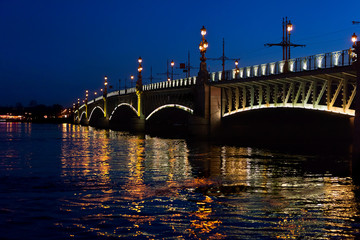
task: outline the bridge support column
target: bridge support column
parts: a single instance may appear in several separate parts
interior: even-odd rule
[[[86,118],[85,118],[81,120],[80,123],[81,125],[88,126],[89,124],[89,120]]]
[[[142,83],[136,83],[139,84],[137,87],[138,88],[136,92],[137,98],[137,107],[138,117],[140,118],[132,119],[132,127],[133,131],[137,133],[141,133],[145,132],[145,117],[143,109],[143,92],[141,88],[142,88]],[[141,79],[141,75],[140,74],[139,79]]]
[[[205,115],[209,122],[209,135],[212,137],[219,136],[220,134],[221,122],[221,113],[222,103],[221,92],[222,94],[221,88],[214,87],[210,86],[208,86],[208,96],[206,96],[208,100],[208,105],[209,105],[206,109],[206,115]]]
[[[189,126],[190,134],[202,138],[215,137],[220,135],[221,119],[221,88],[213,87],[205,83],[201,83],[196,86],[194,94],[195,98],[194,116],[190,119]]]
[[[145,131],[145,119],[138,118],[134,118],[133,120],[132,118],[131,126],[131,130],[136,133],[144,133]]]
[[[103,129],[109,129],[109,119],[105,117],[103,118],[101,118],[97,119],[95,123],[94,122],[94,127],[100,128]]]

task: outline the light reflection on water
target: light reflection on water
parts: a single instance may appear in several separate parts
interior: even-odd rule
[[[138,238],[153,239],[172,238],[187,239],[200,239],[319,238],[359,238],[359,187],[353,183],[350,173],[350,163],[345,154],[335,155],[326,153],[302,154],[285,151],[233,146],[203,142],[191,142],[180,139],[163,139],[149,136],[139,137],[120,132],[108,131],[74,125],[40,125],[24,124],[12,125],[0,123],[0,187],[1,192],[0,209],[0,226],[2,230],[6,229],[5,238],[13,238],[80,239]]]

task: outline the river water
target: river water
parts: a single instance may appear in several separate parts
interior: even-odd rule
[[[20,123],[0,123],[0,239],[286,239],[354,239],[360,237],[360,225],[359,186],[355,185],[351,176],[351,163],[346,150],[333,151],[297,149],[276,150],[263,148],[176,139],[164,139],[150,136],[140,137],[121,132],[101,130],[69,124],[55,125]]]

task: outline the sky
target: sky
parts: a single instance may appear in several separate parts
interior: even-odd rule
[[[150,68],[156,81],[166,81],[167,61],[174,60],[176,67],[187,60],[189,52],[191,66],[199,68],[200,58],[198,47],[201,40],[200,30],[204,25],[207,30],[206,40],[210,43],[205,57],[218,59],[222,54],[222,42],[225,38],[225,55],[229,58],[239,58],[239,66],[243,67],[282,60],[282,47],[264,47],[265,43],[279,43],[282,39],[282,19],[287,16],[293,24],[291,39],[293,43],[307,45],[303,48],[292,48],[291,58],[348,49],[351,45],[350,37],[355,31],[360,37],[360,24],[354,26],[351,21],[360,21],[360,1],[280,1],[274,0],[242,1],[223,0],[193,1],[144,0],[138,1],[110,0],[0,0],[0,106],[15,106],[18,102],[27,107],[32,100],[45,105],[60,104],[68,108],[79,98],[84,99],[86,90],[89,90],[90,99],[103,87],[104,76],[108,76],[109,84],[118,90],[120,78],[123,89],[125,80],[130,87],[130,75],[136,75],[139,55],[143,60],[143,83],[149,83]],[[211,72],[222,70],[221,61],[209,61],[206,62]],[[186,77],[180,69],[174,69],[175,78]],[[234,68],[234,61],[226,61],[226,69]],[[192,69],[191,76],[197,75],[198,69]]]

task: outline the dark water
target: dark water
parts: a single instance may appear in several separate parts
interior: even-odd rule
[[[122,133],[72,125],[44,125],[13,123],[0,123],[0,239],[230,239],[354,239],[360,237],[359,200],[359,187],[355,185],[351,177],[351,162],[346,151],[314,151],[274,150],[186,141],[181,139],[164,139],[147,136],[143,138]]]

